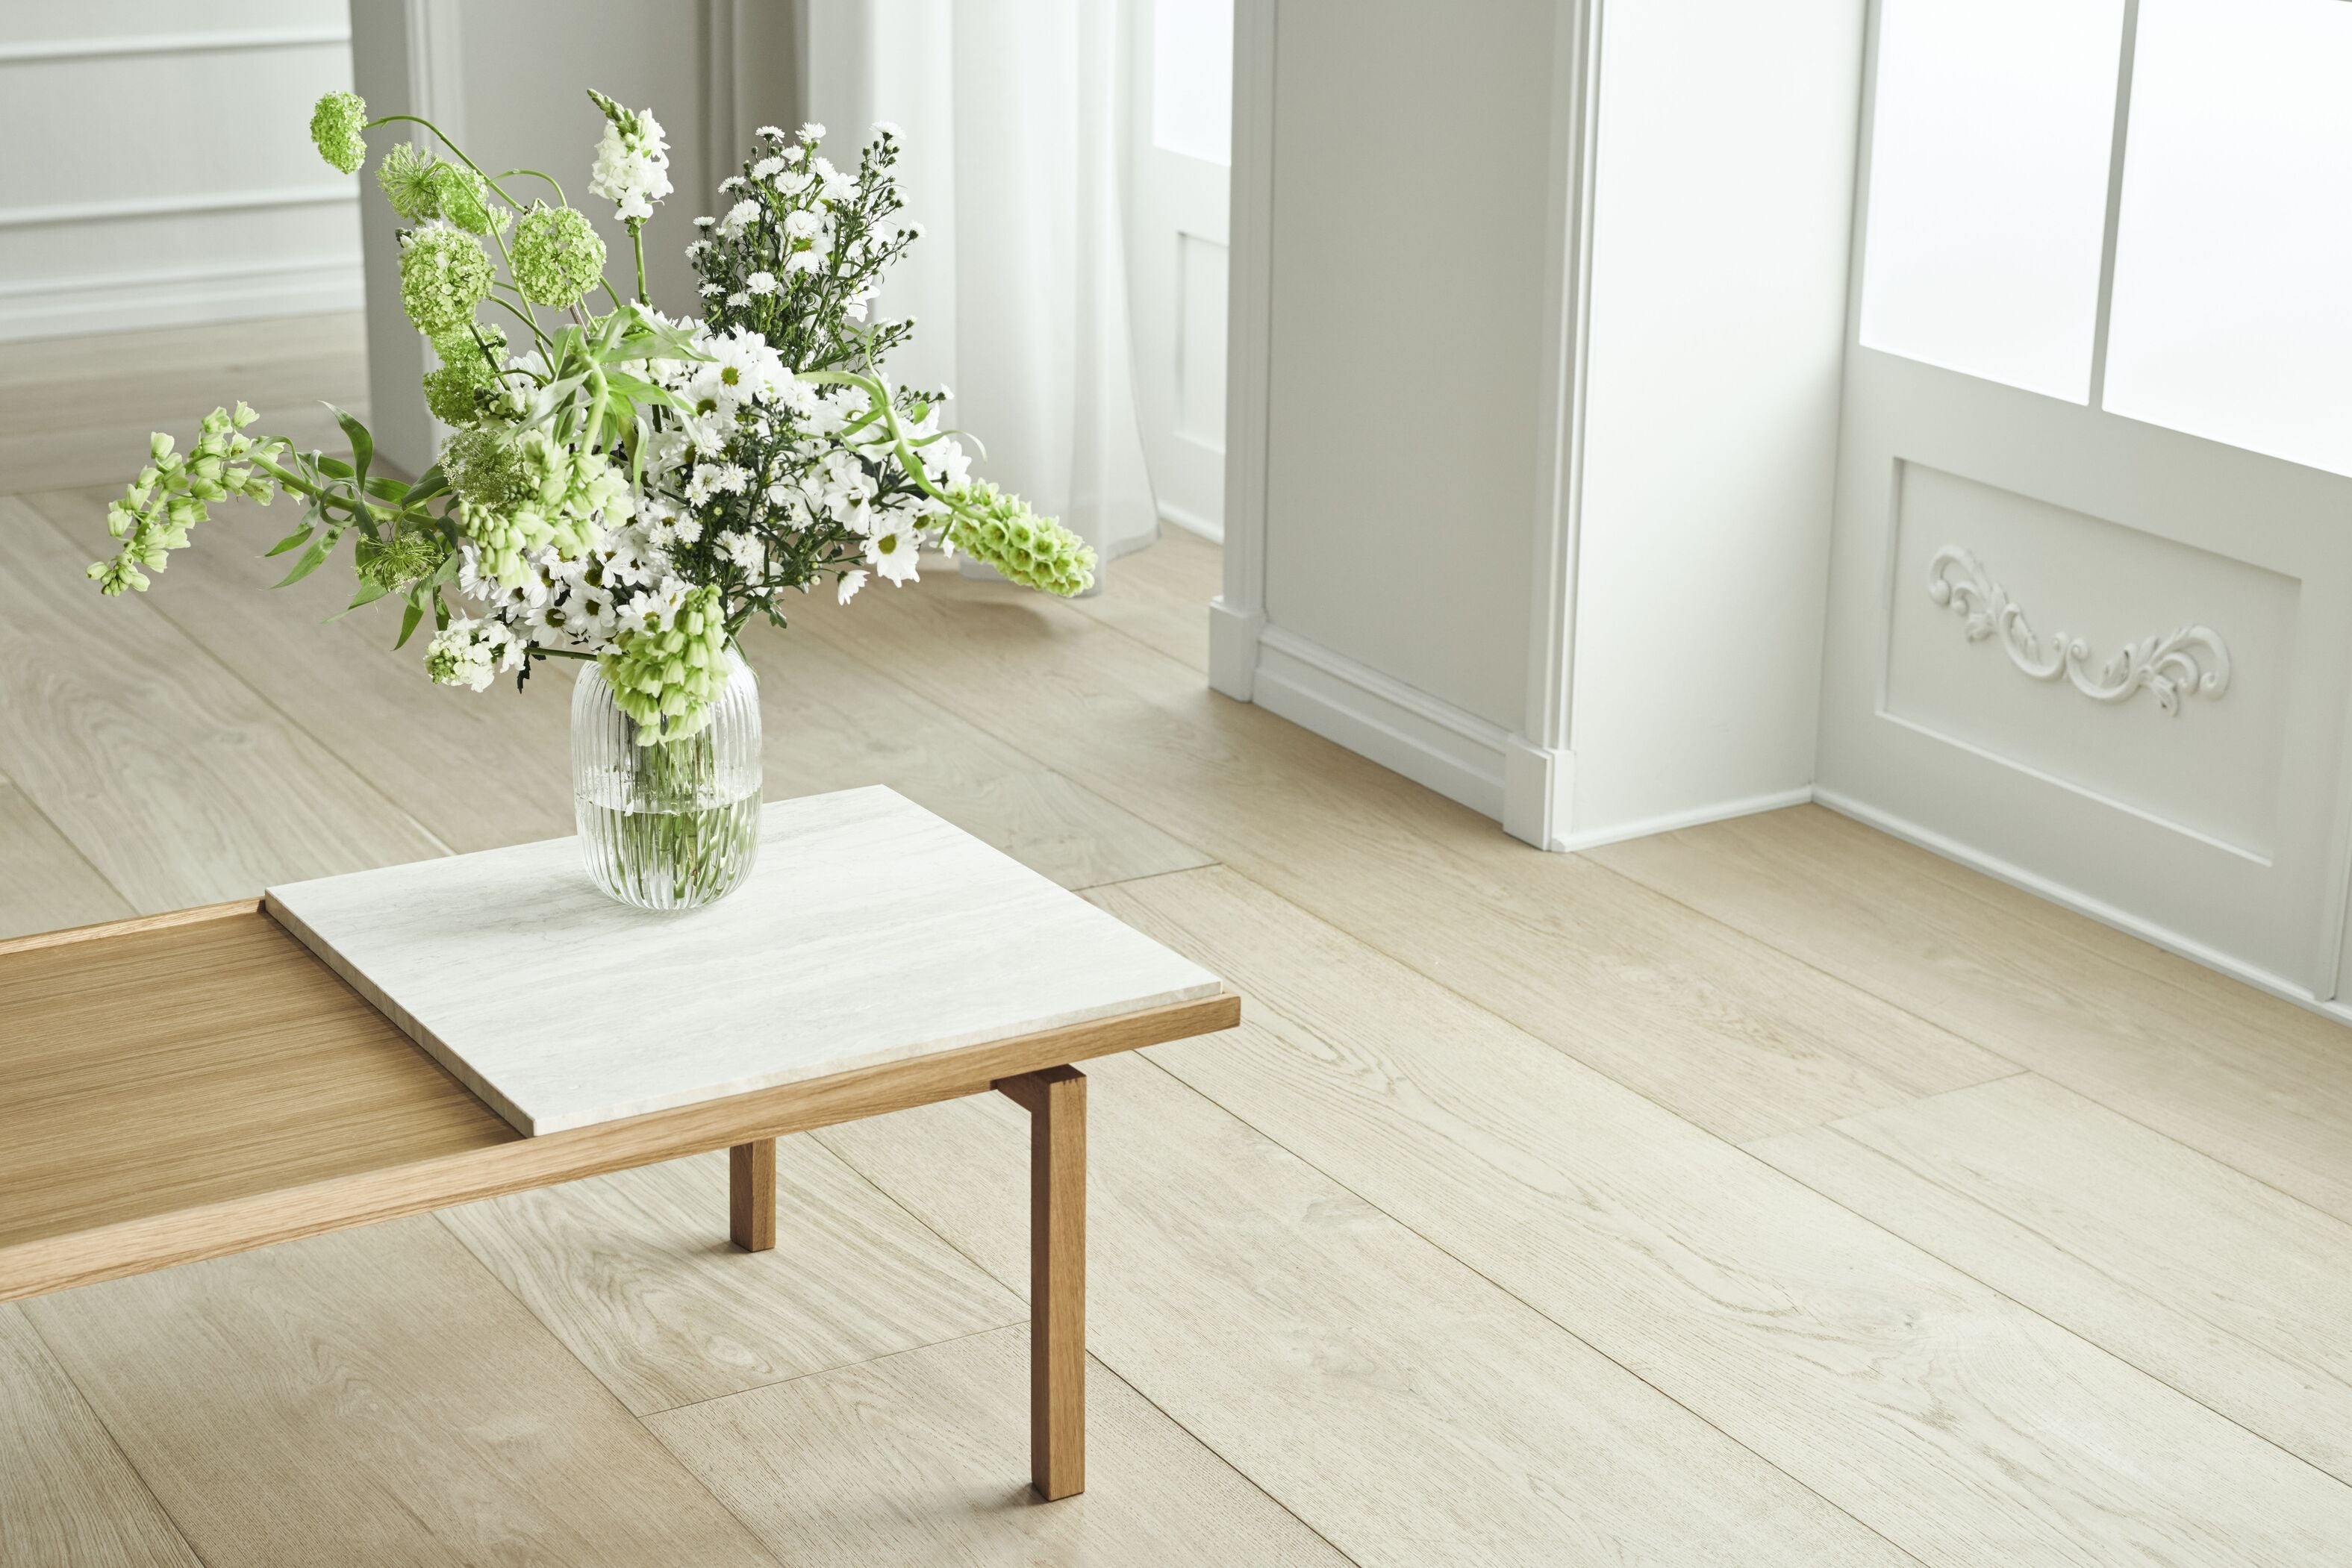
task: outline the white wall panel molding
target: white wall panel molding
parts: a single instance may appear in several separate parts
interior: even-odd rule
[[[359,198],[355,183],[347,182],[295,188],[219,191],[126,198],[15,208],[0,207],[0,229],[31,227],[210,213],[256,211],[281,207],[351,204]]]
[[[0,341],[73,336],[207,321],[219,322],[354,310],[362,306],[364,289],[362,267],[356,256],[334,256],[190,270],[164,270],[59,282],[0,286]]]
[[[2160,711],[2177,715],[2182,695],[2218,698],[2227,694],[2231,676],[2230,654],[2221,636],[2203,624],[2192,624],[2126,643],[2115,656],[2093,671],[2091,643],[2063,632],[2053,633],[2045,644],[2028,623],[2024,612],[1967,548],[1949,544],[1934,555],[1926,589],[1932,602],[1948,607],[1964,621],[1965,634],[1971,643],[1997,637],[2015,668],[2037,681],[2054,682],[2065,677],[2084,695],[2104,704],[2124,703],[2144,689],[2154,693]]]
[[[91,37],[0,43],[0,66],[163,55],[248,51],[348,46],[351,32],[346,25],[320,26],[145,34],[113,37]]]
[[[358,181],[335,178],[319,164],[303,133],[318,94],[350,85],[351,23],[343,0],[226,0],[201,12],[157,0],[107,5],[110,36],[88,7],[0,6],[0,134],[24,153],[0,207],[0,341],[345,309],[359,301]]]

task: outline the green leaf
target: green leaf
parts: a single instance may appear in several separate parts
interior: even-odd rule
[[[319,534],[304,551],[288,575],[274,586],[283,588],[306,577],[326,559],[340,537],[341,527],[333,527]]]
[[[352,479],[354,476],[354,471],[351,465],[341,460],[322,455],[316,458],[316,466],[320,472],[338,479]]]
[[[310,539],[314,530],[311,525],[307,522],[271,547],[265,554],[265,559],[280,555],[299,547]]]
[[[367,493],[381,499],[397,502],[404,500],[409,492],[409,487],[405,483],[387,476],[366,478],[363,482],[363,487]]]
[[[352,455],[352,461],[359,476],[364,479],[372,462],[374,451],[372,437],[366,427],[355,417],[331,403],[327,405],[350,442]]]
[[[384,586],[366,579],[361,579],[357,591],[343,613],[354,610],[385,596],[388,591]]]
[[[407,492],[404,498],[407,505],[414,507],[425,501],[447,492],[450,487],[441,466],[436,464],[425,471]]]
[[[421,598],[412,594],[402,619],[398,636],[394,646],[395,650],[403,647],[415,632],[424,615],[425,606]]]

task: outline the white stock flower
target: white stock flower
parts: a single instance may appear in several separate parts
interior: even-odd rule
[[[608,119],[592,174],[591,192],[615,203],[615,215],[622,220],[642,220],[652,216],[652,204],[671,193],[666,135],[649,110],[639,111],[627,130]]]

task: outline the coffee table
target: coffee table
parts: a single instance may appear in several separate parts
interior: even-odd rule
[[[570,840],[296,884],[257,899],[0,942],[0,1301],[714,1149],[731,1149],[730,1236],[747,1251],[775,1246],[774,1138],[962,1095],[998,1091],[1030,1111],[1032,1129],[1032,1483],[1049,1500],[1084,1489],[1086,1080],[1076,1062],[1236,1025],[1240,1000],[1209,975],[887,789],[866,789],[769,805],[759,867],[744,888],[714,908],[675,916],[624,910],[587,886]]]

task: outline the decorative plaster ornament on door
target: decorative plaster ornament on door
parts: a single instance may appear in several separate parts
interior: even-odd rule
[[[2064,675],[2082,694],[2102,703],[2121,704],[2144,688],[2154,693],[2161,711],[2177,715],[2183,694],[2219,698],[2228,691],[2231,660],[2220,634],[2200,624],[2129,643],[2093,674],[2089,643],[2060,632],[2044,643],[2032,630],[2021,609],[1967,549],[1954,545],[1940,549],[1930,563],[1927,589],[1930,599],[1964,618],[1966,634],[1972,643],[1997,634],[2014,666],[2034,679],[2053,682]]]

